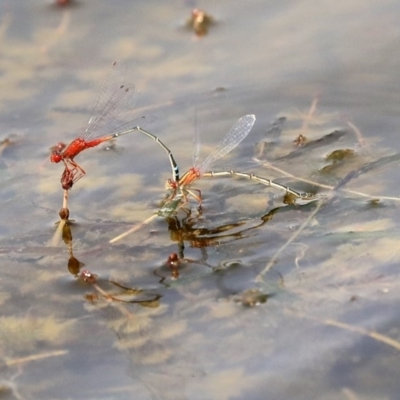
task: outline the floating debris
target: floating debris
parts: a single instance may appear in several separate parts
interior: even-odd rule
[[[209,27],[215,24],[214,18],[201,9],[196,8],[192,10],[191,16],[187,22],[187,26],[194,30],[195,34],[200,37],[208,34]]]
[[[299,134],[299,135],[294,141],[293,139],[293,143],[296,147],[300,147],[304,146],[307,141],[307,139],[305,135]]]
[[[329,161],[331,161],[335,163],[343,160],[349,158],[353,157],[355,155],[355,151],[347,148],[348,149],[339,149],[332,152],[326,156],[326,160]]]
[[[235,298],[235,301],[240,303],[244,306],[249,307],[253,307],[262,304],[266,303],[267,300],[270,295],[261,292],[260,290],[256,289],[249,289],[240,294],[239,296]]]

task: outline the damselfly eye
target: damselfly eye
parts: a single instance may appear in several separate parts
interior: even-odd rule
[[[53,151],[50,156],[50,161],[54,163],[59,163],[61,161],[62,157],[60,153],[56,151]]]
[[[56,144],[58,145],[52,146],[50,150],[51,150],[50,161],[56,163],[60,162],[62,160],[62,156],[61,153],[66,147],[66,145],[64,143],[60,142]]]

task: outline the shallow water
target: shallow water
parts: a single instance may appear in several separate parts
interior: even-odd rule
[[[399,341],[398,322],[398,191],[398,79],[399,5],[393,1],[324,1],[238,2],[197,4],[216,18],[207,35],[199,38],[184,25],[194,4],[187,2],[78,1],[71,7],[60,8],[47,1],[0,1],[0,84],[0,143],[0,215],[0,302],[3,311],[0,322],[1,375],[0,398],[9,399],[309,399],[398,399]],[[55,224],[62,201],[61,166],[48,162],[49,148],[60,141],[69,142],[83,130],[103,80],[114,59],[127,63],[126,84],[134,83],[141,92],[136,108],[138,117],[146,114],[148,130],[158,135],[171,149],[183,172],[191,166],[193,134],[201,138],[200,163],[241,115],[255,113],[258,119],[251,133],[234,152],[215,165],[215,169],[233,168],[271,178],[294,189],[316,193],[316,200],[284,205],[282,192],[243,180],[206,178],[196,184],[204,196],[202,215],[198,215],[195,202],[190,202],[192,213],[159,217],[112,245],[108,241],[154,215],[165,194],[164,181],[170,176],[168,158],[154,142],[135,133],[82,153],[76,158],[88,174],[70,190],[69,206],[74,223],[63,234],[74,239],[65,245]],[[93,285],[74,276],[77,266],[98,276]],[[171,252],[180,255],[179,269],[171,269],[166,262]],[[353,177],[333,196],[331,189],[351,173]],[[296,147],[292,141],[304,134],[308,145]],[[325,158],[339,149],[334,160]]]

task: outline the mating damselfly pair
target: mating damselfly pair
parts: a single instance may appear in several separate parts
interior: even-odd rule
[[[203,177],[224,177],[229,176],[247,179],[261,184],[281,190],[297,198],[306,199],[311,199],[313,195],[298,192],[286,186],[256,175],[235,170],[211,171],[212,164],[226,155],[239,145],[247,136],[253,127],[256,120],[255,115],[246,115],[240,118],[232,127],[211,154],[199,165],[194,165],[184,174],[180,176],[178,165],[170,149],[155,135],[142,128],[140,123],[145,121],[145,117],[133,119],[134,107],[136,103],[138,92],[134,87],[126,87],[123,81],[124,75],[121,70],[124,64],[114,62],[99,94],[88,122],[84,127],[81,134],[68,145],[60,143],[53,147],[50,158],[51,162],[58,163],[62,161],[64,165],[64,170],[61,180],[62,187],[66,192],[81,178],[85,175],[84,169],[75,161],[75,157],[82,151],[126,134],[134,132],[140,132],[155,141],[167,154],[171,167],[172,176],[167,181],[165,186],[168,191],[167,201],[173,201],[178,195],[186,202],[189,194],[201,204],[202,198],[200,190],[191,187],[193,182]]]

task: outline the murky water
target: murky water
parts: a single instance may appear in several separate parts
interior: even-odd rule
[[[2,269],[0,280],[0,341],[1,373],[0,398],[9,399],[360,399],[397,399],[399,390],[398,263],[398,161],[399,45],[398,3],[393,1],[291,1],[203,2],[197,5],[211,14],[215,22],[204,37],[198,37],[185,25],[194,4],[187,2],[77,1],[69,7],[58,7],[50,1],[0,1],[0,144],[0,253]],[[214,167],[219,171],[230,168],[271,178],[298,191],[316,194],[314,201],[283,202],[283,192],[242,179],[206,178],[192,186],[201,190],[203,198],[202,214],[198,213],[195,200],[184,207],[192,210],[155,217],[122,240],[109,241],[155,215],[165,194],[164,183],[171,174],[167,156],[154,142],[136,132],[82,153],[76,159],[88,174],[74,185],[69,194],[70,225],[56,227],[63,194],[60,183],[63,165],[49,163],[49,148],[61,141],[69,142],[82,132],[103,80],[114,59],[126,63],[126,85],[133,83],[142,92],[136,106],[137,117],[146,116],[146,129],[157,135],[171,148],[183,174],[192,164],[192,142],[195,131],[201,142],[199,162],[210,153],[238,118],[247,114],[257,114],[256,126],[242,144]],[[83,270],[91,271],[79,279],[74,275]],[[343,185],[338,193],[331,190],[338,184]]]

